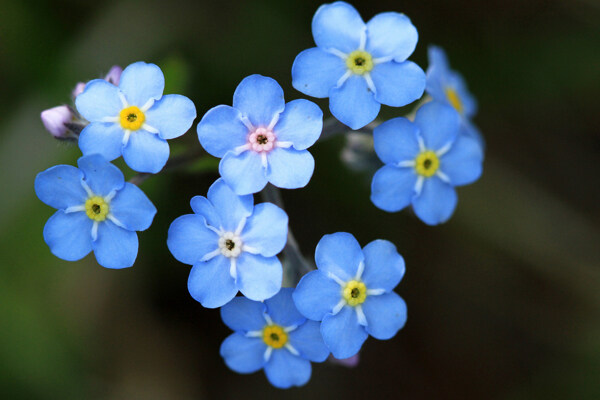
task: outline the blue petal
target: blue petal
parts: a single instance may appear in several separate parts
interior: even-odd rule
[[[315,163],[314,159],[310,153],[306,150],[296,150],[292,148],[275,148],[268,153],[268,159],[267,180],[275,186],[282,188],[291,189],[300,188],[306,186],[310,180],[314,171]]]
[[[293,386],[301,386],[307,383],[311,375],[311,366],[309,361],[297,356],[292,355],[286,348],[274,350],[269,360],[264,367],[267,378],[272,385],[278,388],[284,389]]]
[[[339,79],[343,76],[347,69],[345,61],[341,58],[316,47],[302,51],[295,59],[292,68],[292,84],[295,89],[309,96],[320,98],[325,98],[329,96],[330,89],[336,86]]]
[[[284,95],[281,87],[274,79],[256,74],[244,78],[235,90],[233,100],[233,107],[241,111],[250,121],[255,127],[268,126],[276,115],[282,112],[285,107]]]
[[[385,164],[395,164],[402,161],[414,160],[420,152],[418,141],[418,130],[417,126],[407,119],[402,117],[398,117],[384,122],[375,128],[373,132],[374,148],[377,155]]]
[[[363,326],[358,323],[356,312],[354,308],[349,306],[344,306],[337,315],[327,314],[324,318],[321,324],[321,332],[325,343],[335,358],[340,359],[349,358],[357,353],[368,336]]]
[[[265,305],[261,302],[252,301],[244,297],[238,296],[233,299],[220,309],[221,317],[223,321],[228,327],[234,331],[253,331],[262,330],[266,323],[264,315],[266,309]]]
[[[112,122],[105,123],[97,122],[92,122],[81,131],[78,142],[80,149],[84,155],[101,154],[107,161],[111,161],[119,157],[122,153],[124,132],[120,125]]]
[[[43,232],[43,236],[45,241],[54,255],[62,259],[69,261],[76,261],[86,256],[92,249],[92,244],[91,231],[93,223],[84,212],[65,213],[64,211],[60,210],[50,217],[45,226]]]
[[[167,141],[152,133],[141,129],[131,133],[128,143],[123,149],[123,157],[128,166],[134,170],[140,172],[157,173],[164,167],[169,157],[169,146]]]
[[[302,356],[314,362],[320,362],[325,361],[329,354],[329,350],[323,340],[320,330],[320,323],[318,322],[309,320],[288,334],[289,342],[295,349],[299,351]]]
[[[257,152],[251,151],[246,151],[238,155],[231,152],[226,153],[219,165],[219,172],[222,177],[237,195],[244,195],[256,193],[263,189],[267,183],[266,170],[262,165],[261,156]]]
[[[78,112],[86,119],[91,122],[98,122],[107,117],[117,117],[124,106],[119,96],[119,90],[116,86],[101,79],[96,79],[86,83],[84,92],[78,95],[75,100],[75,104]]]
[[[376,89],[375,100],[383,104],[395,107],[400,107],[408,104],[420,98],[425,90],[426,82],[426,76],[423,70],[415,63],[408,61],[400,63],[392,61],[379,64],[371,71],[371,76]]]
[[[428,60],[430,67],[435,66],[436,68],[440,68],[440,70],[449,70],[449,65],[445,51],[441,47],[433,45],[429,45],[428,48]]]
[[[415,118],[415,123],[420,129],[420,135],[422,136],[426,148],[435,151],[454,141],[458,133],[460,125],[460,116],[456,110],[452,107],[442,103],[433,101],[425,104],[418,109]]]
[[[155,207],[142,190],[135,185],[127,182],[123,188],[117,192],[116,196],[110,201],[110,213],[128,230],[142,231],[146,229],[150,226],[157,211]]]
[[[207,225],[211,226],[218,229],[223,226],[220,217],[212,203],[205,197],[201,196],[194,196],[190,202],[191,207],[194,213],[205,218]]]
[[[429,225],[436,225],[447,221],[453,213],[457,203],[457,197],[455,189],[449,184],[435,176],[425,180],[421,193],[413,199],[413,208],[416,215],[424,222]]]
[[[287,103],[284,111],[280,116],[278,121],[273,130],[278,140],[292,142],[295,150],[303,150],[313,145],[317,140],[322,132],[323,122],[323,113],[319,107],[313,102],[303,99],[299,99]]]
[[[217,249],[219,237],[216,233],[206,227],[205,221],[203,217],[195,214],[189,214],[181,216],[172,222],[168,231],[167,245],[174,257],[179,261],[185,264],[192,265],[198,263],[207,254]]]
[[[364,247],[363,252],[365,256],[365,267],[362,279],[368,289],[383,289],[387,292],[393,290],[398,284],[404,275],[405,271],[405,264],[403,258],[398,252],[394,244],[386,240],[375,240]]]
[[[253,195],[248,195],[240,196],[235,194],[231,188],[227,185],[223,179],[218,179],[208,190],[207,198],[213,205],[216,212],[219,216],[222,226],[216,226],[221,227],[227,231],[235,231],[243,219],[249,217],[253,211]]]
[[[138,238],[136,233],[119,227],[110,221],[108,220],[99,223],[97,240],[93,241],[92,245],[97,262],[101,265],[107,268],[119,269],[123,268],[130,267],[134,264],[138,250]]]
[[[267,311],[274,323],[283,327],[287,327],[301,325],[306,319],[303,315],[299,313],[292,298],[293,288],[282,288],[276,295],[269,299],[265,300]]]
[[[316,270],[308,273],[302,277],[293,294],[293,298],[296,306],[300,313],[304,315],[305,317],[315,321],[321,321],[327,313],[331,313],[333,309],[341,300],[341,286],[320,270]]]
[[[83,176],[81,172],[75,167],[66,165],[57,165],[46,170],[40,173],[36,176],[34,185],[36,194],[41,201],[54,208],[61,209],[65,209],[69,207],[84,204],[88,196],[81,183]]]
[[[262,203],[256,205],[252,214],[247,221],[241,236],[244,245],[254,248],[262,255],[266,257],[272,257],[282,251],[287,241],[288,225],[288,216],[282,209],[270,203]]]
[[[155,102],[151,108],[145,113],[146,123],[159,131],[159,136],[164,139],[172,139],[180,136],[187,132],[196,117],[196,110],[192,101],[183,95],[165,95],[159,101]]]
[[[331,49],[336,49],[346,53],[349,53],[360,48],[361,36],[365,33],[366,26],[357,10],[347,3],[339,1],[331,4],[325,4],[319,7],[313,18],[312,25],[312,31],[315,42],[318,46],[324,50]]]
[[[394,12],[386,12],[375,15],[367,24],[368,39],[367,40],[366,49],[374,58],[387,57],[393,57],[396,61],[401,62],[407,59],[413,52],[416,47],[418,36],[417,30],[406,15]]]
[[[369,89],[364,77],[357,75],[353,75],[340,87],[333,88],[330,92],[330,111],[338,120],[355,130],[363,127],[374,120],[379,112],[380,108],[380,103],[375,100],[374,93]]]
[[[267,348],[264,342],[259,338],[250,338],[236,332],[227,337],[223,342],[220,348],[220,354],[224,359],[227,366],[234,371],[243,374],[255,372],[261,369],[265,363],[264,358],[264,354]]]
[[[260,255],[254,255],[243,251],[237,260],[237,272],[238,274],[237,285],[241,293],[251,300],[262,301],[275,295],[281,289],[282,279],[282,266],[277,257],[264,257]]]
[[[483,153],[480,144],[473,138],[463,135],[459,135],[457,139],[453,144],[451,149],[441,157],[440,164],[440,168],[443,173],[448,176],[452,185],[457,186],[469,184],[477,180],[480,176],[482,172]]]
[[[403,299],[393,292],[372,296],[368,296],[362,306],[367,322],[366,331],[376,339],[385,340],[392,338],[405,324],[407,317],[407,308]]]
[[[247,144],[247,139],[249,132],[248,128],[241,122],[241,112],[233,107],[223,105],[219,105],[209,110],[203,117],[197,127],[197,132],[199,140],[203,148],[210,154],[216,157],[222,158],[227,152],[234,149],[239,146]]]
[[[141,107],[146,104],[148,100],[152,99],[156,100],[160,99],[163,93],[165,83],[164,76],[160,68],[154,64],[149,64],[142,62],[136,62],[125,68],[120,78],[119,87],[124,94],[129,104]]]
[[[459,135],[464,135],[475,140],[479,144],[482,154],[483,159],[486,146],[485,140],[479,130],[474,124],[467,120],[463,119],[463,122],[460,130]]]
[[[343,232],[338,232],[333,234],[324,235],[317,245],[315,252],[315,259],[318,269],[325,274],[332,274],[344,281],[354,279],[358,270],[359,263],[365,260],[361,248],[354,236],[349,233]]]
[[[220,307],[228,303],[236,294],[238,290],[234,280],[230,275],[230,259],[219,255],[206,262],[201,262],[194,265],[190,273],[188,281],[188,290],[192,297],[199,302],[206,308],[215,308]]]
[[[106,160],[99,154],[94,154],[79,158],[77,162],[79,167],[83,173],[85,182],[96,195],[106,196],[114,190],[120,190],[124,185],[124,175],[118,168]]]
[[[408,206],[411,202],[415,193],[414,189],[417,181],[417,175],[412,168],[397,167],[389,165],[385,165],[374,174],[371,186],[371,201],[379,208],[388,212],[397,212]]]

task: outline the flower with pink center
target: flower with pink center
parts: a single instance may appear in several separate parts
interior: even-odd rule
[[[273,149],[276,138],[272,131],[262,127],[257,129],[249,135],[248,140],[252,150],[259,152],[267,152]]]

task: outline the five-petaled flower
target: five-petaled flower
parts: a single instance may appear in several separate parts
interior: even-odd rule
[[[200,143],[213,156],[222,158],[219,165],[219,172],[228,185],[239,195],[255,193],[263,189],[268,181],[276,187],[291,189],[303,187],[309,182],[314,170],[314,159],[306,149],[315,143],[321,134],[323,113],[317,105],[307,100],[300,99],[285,103],[282,89],[275,80],[259,75],[247,76],[238,86],[233,96],[233,107],[222,105],[213,108],[206,113],[198,125],[197,130]]]
[[[293,294],[293,299],[300,313],[309,319],[322,322],[320,329],[325,343],[335,358],[342,359],[356,355],[369,335],[381,340],[390,339],[403,327],[406,321],[406,304],[393,290],[403,277],[405,269],[404,261],[391,242],[383,240],[375,240],[362,249],[356,239],[350,233],[338,232],[323,237],[316,247],[315,260],[318,269],[310,272],[301,279]]]
[[[78,161],[79,168],[67,165],[58,165],[38,174],[35,181],[35,191],[41,201],[59,210],[47,221],[42,235],[54,255],[64,260],[75,261],[85,257],[92,249],[99,264],[108,268],[123,268],[132,266],[136,258],[138,249],[138,240],[136,232],[148,229],[156,213],[155,207],[138,187],[124,181],[124,176],[118,168],[108,162],[100,154],[81,157]]]
[[[376,154],[386,164],[376,172],[373,178],[371,200],[378,207],[389,212],[396,212],[412,204],[415,213],[425,224],[434,225],[447,221],[451,216],[457,204],[457,196],[454,187],[468,184],[478,179],[482,171],[483,154],[479,143],[471,137],[459,134],[460,126],[460,116],[454,108],[440,102],[433,101],[425,104],[417,110],[414,123],[405,118],[400,117],[384,122],[374,130],[374,145]]]
[[[137,171],[155,173],[162,169],[169,157],[169,146],[166,140],[181,136],[190,128],[196,116],[195,106],[187,97],[180,95],[163,95],[164,85],[164,75],[157,65],[138,62],[128,66],[121,74],[118,87],[102,79],[92,80],[86,84],[84,92],[78,95],[75,102],[78,112],[91,123],[80,133],[79,146],[84,155],[97,153],[103,155],[108,161],[113,160],[122,155],[128,166]]]
[[[209,188],[207,197],[197,196],[191,199],[191,206],[195,214],[187,214],[176,219],[171,225],[169,229],[167,242],[169,249],[176,259],[185,264],[193,265],[188,282],[188,288],[191,295],[205,307],[212,308],[220,307],[229,302],[239,290],[248,298],[260,301],[272,297],[280,290],[282,282],[282,265],[276,256],[283,248],[287,240],[288,218],[285,212],[271,203],[263,203],[253,206],[253,195],[237,196],[223,180],[219,179]]]
[[[339,120],[353,129],[361,128],[375,119],[379,112],[381,104],[397,107],[406,105],[421,97],[425,88],[426,80],[424,71],[413,62],[406,61],[415,49],[418,39],[417,31],[408,17],[403,14],[392,12],[378,14],[365,24],[357,11],[350,5],[343,2],[322,5],[316,12],[312,22],[312,33],[317,46],[303,51],[296,57],[292,69],[293,86],[302,93],[319,98],[330,97],[330,112]]]
[[[298,312],[292,299],[292,288],[283,288],[277,295],[263,302],[252,301],[242,297],[237,297],[221,309],[221,315],[225,324],[234,331],[221,345],[220,353],[228,367],[239,373],[251,373],[263,369],[270,383],[279,388],[288,388],[292,386],[301,386],[307,383],[311,374],[311,362],[323,362],[329,353],[321,335],[318,322],[308,320]]]

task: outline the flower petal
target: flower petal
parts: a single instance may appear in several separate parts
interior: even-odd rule
[[[222,225],[216,226],[227,231],[235,231],[239,225],[242,219],[247,218],[253,213],[253,196],[249,195],[239,196],[234,193],[230,186],[227,185],[223,179],[218,179],[208,190],[207,198],[212,204],[216,212],[219,216]]]
[[[385,164],[395,164],[402,161],[414,160],[420,151],[418,141],[418,127],[406,118],[398,117],[384,122],[375,128],[373,132],[374,148],[377,155]]]
[[[420,128],[420,135],[422,136],[426,148],[432,150],[438,150],[454,141],[459,131],[460,123],[460,116],[456,110],[452,107],[440,102],[433,101],[423,105],[417,110],[414,123]]]
[[[244,195],[256,193],[263,189],[267,183],[266,171],[262,164],[261,157],[259,153],[252,151],[246,151],[238,155],[231,152],[226,153],[219,165],[219,172],[222,177],[237,195]]]
[[[220,354],[229,368],[236,372],[244,374],[255,372],[261,369],[265,363],[264,358],[264,354],[267,348],[264,342],[259,338],[250,338],[236,332],[226,338],[221,345],[220,350]]]
[[[415,27],[406,15],[395,12],[386,12],[375,15],[367,24],[368,39],[367,40],[366,50],[375,58],[386,57],[393,57],[396,61],[400,62],[404,61],[412,54],[416,47],[418,39],[418,34]]]
[[[234,280],[230,275],[230,259],[219,255],[206,262],[200,262],[195,264],[190,273],[188,280],[188,288],[189,292],[193,298],[207,308],[213,308],[222,307],[235,297],[238,290]]]
[[[380,108],[380,103],[375,100],[374,94],[369,88],[364,78],[358,75],[353,75],[340,87],[333,88],[330,92],[330,111],[338,120],[355,130],[363,127],[374,120],[378,115]]]
[[[391,61],[384,63],[378,64],[371,72],[372,79],[376,88],[375,99],[379,102],[383,104],[395,107],[399,107],[404,106],[420,98],[425,90],[426,82],[426,76],[423,70],[415,63],[408,61],[399,63]]]
[[[376,207],[388,212],[397,212],[408,206],[411,202],[415,193],[414,188],[418,178],[413,168],[407,167],[397,167],[390,165],[385,165],[374,174],[371,186],[371,200]]]
[[[391,291],[396,287],[404,275],[405,271],[405,264],[404,260],[397,250],[394,244],[386,240],[376,240],[371,242],[363,248],[363,253],[365,257],[365,268],[362,276],[362,280],[368,289],[384,289],[386,292]]]
[[[407,317],[407,308],[403,299],[394,292],[390,292],[381,295],[369,296],[362,305],[367,322],[366,331],[376,339],[385,340],[392,338],[405,325]]]
[[[455,189],[449,184],[435,176],[425,180],[421,193],[413,199],[413,208],[416,215],[424,222],[429,225],[436,225],[447,221],[452,215],[457,204],[457,197]]]
[[[156,65],[143,62],[136,62],[125,68],[120,78],[119,88],[124,94],[129,104],[141,107],[146,104],[148,100],[152,99],[156,100],[160,99],[163,93],[165,83],[164,76],[160,68]]]
[[[482,172],[483,153],[480,144],[473,138],[463,135],[459,135],[449,151],[441,157],[440,164],[442,172],[448,176],[452,185],[457,186],[469,184],[477,180],[480,176]]]
[[[349,53],[359,48],[362,36],[366,26],[357,10],[349,4],[344,2],[339,1],[331,4],[325,4],[319,7],[312,20],[312,31],[315,42],[322,50],[336,49],[345,53]]]
[[[136,233],[119,227],[110,221],[106,220],[98,224],[98,239],[92,242],[92,246],[97,262],[104,267],[116,269],[131,267],[134,263],[137,256],[138,248],[138,238]]]
[[[315,362],[321,362],[326,360],[330,352],[323,340],[320,330],[320,323],[315,321],[308,320],[296,329],[288,333],[290,343],[303,357]]]
[[[78,142],[79,147],[84,155],[101,154],[107,161],[111,161],[121,156],[123,147],[122,143],[123,141],[124,132],[119,124],[110,122],[106,123],[96,122],[92,122],[81,131]]]
[[[306,186],[310,180],[314,171],[315,161],[311,154],[306,150],[296,150],[292,148],[276,148],[269,152],[268,157],[267,180],[274,185],[281,188],[292,189],[300,188]]]
[[[77,162],[80,169],[83,173],[85,182],[96,195],[105,196],[112,192],[114,190],[120,190],[125,185],[123,173],[115,166],[109,162],[102,156],[98,154],[92,154],[92,155],[80,157]]]
[[[146,123],[159,131],[159,136],[164,139],[172,139],[180,136],[187,132],[196,117],[196,110],[192,101],[187,97],[180,95],[173,94],[171,95],[166,95],[161,98],[145,113],[146,119]]]
[[[86,119],[91,122],[99,122],[106,117],[117,117],[123,107],[122,101],[119,96],[119,90],[116,86],[101,79],[96,79],[87,83],[83,92],[76,97],[75,104],[78,112]]]
[[[66,165],[57,165],[46,170],[40,173],[36,176],[34,185],[36,194],[41,201],[50,206],[57,209],[65,209],[69,207],[84,204],[88,196],[81,183],[83,176],[80,170],[72,166]]]
[[[255,127],[268,126],[274,117],[283,111],[285,107],[284,94],[282,88],[274,79],[256,74],[254,74],[243,79],[234,92],[233,103],[233,107],[241,111],[250,121]]]
[[[215,228],[219,229],[222,225],[221,219],[215,208],[211,202],[205,197],[201,196],[194,196],[190,202],[191,207],[194,213],[205,218],[206,220],[206,224]]]
[[[167,245],[170,251],[177,260],[185,264],[193,265],[199,262],[207,254],[217,249],[219,237],[216,233],[206,227],[205,220],[203,216],[192,214],[188,214],[179,217],[173,221],[169,228],[168,232]]]
[[[335,358],[340,359],[349,358],[357,353],[368,336],[363,326],[358,323],[356,312],[354,307],[344,306],[337,315],[327,314],[324,318],[321,324],[321,332],[325,343]]]
[[[332,234],[324,235],[317,245],[315,252],[315,259],[318,269],[325,274],[333,274],[345,282],[354,278],[358,270],[359,264],[365,259],[361,248],[355,237],[349,233],[343,232],[339,232]]]
[[[267,308],[267,311],[274,323],[283,327],[287,327],[301,325],[306,319],[303,315],[299,313],[292,298],[293,288],[281,288],[281,290],[274,296],[264,301]]]
[[[239,296],[234,298],[220,309],[221,318],[225,324],[234,331],[253,331],[262,330],[266,322],[264,315],[266,308],[264,304],[265,303],[253,301],[241,296]]]
[[[270,203],[262,203],[255,206],[252,215],[248,218],[242,234],[242,238],[243,244],[256,249],[262,255],[266,257],[272,257],[282,251],[287,241],[288,225],[288,216],[282,209]]]
[[[316,47],[302,51],[296,56],[292,68],[292,84],[295,89],[309,96],[320,98],[325,98],[329,96],[330,89],[336,86],[339,79],[343,76],[347,69],[345,62],[342,58]]]
[[[322,131],[323,123],[323,113],[319,107],[313,102],[303,99],[299,99],[287,103],[284,111],[280,116],[278,121],[274,128],[274,132],[278,141],[288,141],[293,143],[294,150],[303,150],[313,145],[318,139]]]
[[[45,241],[54,255],[64,260],[71,261],[76,261],[86,256],[92,249],[92,240],[91,236],[92,222],[84,212],[65,213],[64,211],[60,210],[48,219],[43,231],[43,236]]]
[[[301,386],[307,383],[311,375],[311,365],[309,361],[297,356],[292,355],[286,348],[274,350],[269,360],[264,367],[265,373],[270,383],[275,387],[283,389],[295,386]]]
[[[251,300],[262,301],[271,297],[278,293],[281,287],[282,281],[282,266],[277,257],[265,257],[244,252],[237,258],[237,270],[238,274],[237,285],[241,293]]]
[[[135,185],[127,182],[123,188],[119,190],[110,203],[110,212],[127,230],[142,231],[146,229],[150,226],[157,211],[155,207],[142,190]]]
[[[203,148],[211,155],[221,158],[229,151],[246,144],[249,132],[247,127],[241,122],[241,112],[233,107],[225,105],[220,105],[211,109],[205,114],[200,122],[197,126],[197,132],[199,140]]]
[[[293,294],[293,298],[296,306],[300,313],[309,319],[316,321],[321,321],[327,313],[331,313],[334,307],[339,303],[342,298],[340,285],[330,278],[323,271],[317,270],[308,273],[302,277]]]
[[[123,157],[128,166],[134,170],[140,172],[157,173],[162,169],[168,160],[170,151],[167,141],[152,133],[141,129],[131,133],[128,143],[123,149]]]

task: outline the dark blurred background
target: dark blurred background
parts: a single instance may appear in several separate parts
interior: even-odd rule
[[[316,398],[487,399],[599,399],[600,393],[600,195],[599,182],[600,4],[595,0],[385,1],[353,1],[365,20],[382,11],[406,12],[419,31],[420,40],[412,59],[425,69],[427,44],[439,44],[447,50],[453,68],[462,72],[481,107],[475,121],[488,142],[484,173],[480,181],[459,190],[459,205],[453,218],[443,226],[427,227],[407,210],[391,215],[377,209],[369,201],[371,172],[350,172],[340,160],[343,136],[315,145],[312,150],[318,166],[307,188],[282,193],[291,225],[305,255],[311,259],[321,235],[338,231],[352,231],[363,245],[379,237],[394,241],[407,263],[407,274],[396,291],[407,300],[409,315],[407,326],[391,341],[367,340],[358,367],[351,369],[327,363],[313,365],[313,377],[306,387],[284,391],[271,388],[263,374],[239,375],[227,370],[218,353],[220,343],[229,333],[216,310],[203,309],[187,292],[188,267],[175,261],[166,248],[167,227],[174,218],[189,211],[189,198],[205,192],[216,177],[216,160],[200,162],[193,168],[168,171],[141,184],[159,211],[150,230],[140,234],[140,251],[134,268],[117,271],[101,268],[91,255],[79,262],[66,262],[52,256],[42,237],[43,226],[54,211],[35,198],[33,183],[35,174],[59,163],[74,164],[80,153],[76,146],[57,142],[43,128],[38,114],[44,109],[69,102],[74,83],[102,76],[114,64],[125,66],[137,60],[158,63],[166,74],[166,93],[184,93],[196,103],[199,117],[216,104],[230,104],[234,89],[244,77],[255,72],[277,79],[289,99],[305,97],[291,87],[291,65],[298,51],[314,46],[309,25],[319,1],[294,0],[230,1],[49,1],[1,0],[0,5],[0,275],[0,392],[5,399],[215,399]],[[200,147],[194,130],[171,142],[172,154]],[[384,107],[380,119],[395,117],[407,111]]]

